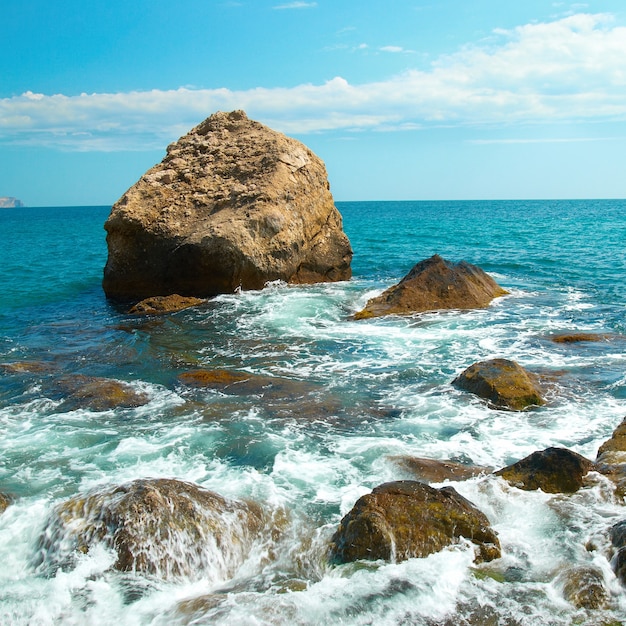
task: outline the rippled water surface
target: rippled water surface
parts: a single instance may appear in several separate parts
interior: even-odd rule
[[[606,479],[598,475],[572,497],[521,491],[487,474],[454,485],[486,514],[502,541],[503,558],[477,567],[465,543],[420,560],[331,566],[326,559],[327,541],[358,497],[384,481],[412,478],[397,456],[429,457],[498,468],[549,446],[565,446],[591,459],[626,414],[626,203],[622,201],[511,201],[507,202],[338,202],[355,253],[352,281],[314,286],[269,285],[262,291],[221,296],[200,307],[164,317],[133,317],[107,303],[99,286],[106,255],[103,227],[108,207],[3,210],[0,214],[0,365],[0,491],[12,495],[13,503],[0,517],[0,623],[17,624],[613,624],[626,622],[626,596],[602,549],[586,550],[591,540],[602,547],[608,527],[626,516]],[[251,500],[285,515],[283,529],[270,550],[264,544],[229,577],[195,576],[173,580],[114,571],[112,553],[104,547],[79,556],[72,565],[45,577],[33,564],[40,534],[52,509],[67,498],[90,490],[147,477],[180,478],[232,498]],[[434,254],[479,265],[510,292],[487,309],[357,321],[350,318],[371,297],[399,280],[415,263]],[[478,399],[451,387],[450,381],[473,362],[492,357],[508,357],[552,380],[547,406],[516,414],[489,409]],[[79,375],[125,381],[150,399],[144,406],[97,410],[68,402],[66,380]],[[564,598],[560,572],[573,564],[598,566],[611,599],[605,609],[577,609]],[[183,384],[180,375],[195,369],[221,369],[252,374],[264,384],[222,391]],[[590,332],[608,335],[607,341],[557,345],[549,337],[560,332]]]

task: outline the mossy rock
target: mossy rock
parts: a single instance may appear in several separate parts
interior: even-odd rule
[[[554,342],[561,344],[570,344],[584,342],[598,342],[605,341],[609,338],[606,334],[594,333],[584,333],[581,332],[577,333],[563,333],[554,335],[549,338]]]
[[[243,562],[268,521],[258,505],[248,502],[231,500],[193,484],[173,479],[140,479],[122,485],[103,488],[72,498],[54,507],[39,541],[36,564],[42,572],[52,575],[60,567],[72,567],[78,553],[87,553],[99,543],[115,550],[117,557],[114,568],[123,571],[141,572],[166,579],[185,578],[207,578],[221,580],[229,578]]]
[[[129,384],[118,380],[99,377],[93,377],[78,375],[64,378],[58,381],[58,385],[66,396],[59,408],[64,411],[80,409],[86,409],[96,411],[103,411],[118,408],[133,408],[145,405],[151,400],[146,393],[138,391]]]
[[[500,358],[480,362],[473,364],[453,380],[452,384],[456,387],[474,394],[488,401],[491,408],[519,411],[545,404],[536,376],[526,370],[514,361]]]
[[[605,608],[609,601],[609,593],[607,589],[602,571],[598,568],[590,565],[584,565],[580,566],[575,566],[567,569],[558,576],[557,582],[562,588],[563,595],[575,608],[595,610]]]
[[[593,462],[574,452],[564,448],[551,447],[541,451],[535,452],[521,460],[494,473],[503,478],[512,485],[523,490],[535,490],[540,489],[547,493],[574,493],[582,486],[584,476],[596,467]]]
[[[457,542],[463,537],[476,545],[476,561],[490,561],[501,556],[500,543],[486,516],[451,487],[435,489],[419,481],[398,481],[379,485],[371,493],[360,497],[352,509],[342,520],[331,541],[330,559],[336,563],[347,563],[362,559],[371,560],[400,561],[415,557],[425,557]]]

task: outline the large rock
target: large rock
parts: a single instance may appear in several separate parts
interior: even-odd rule
[[[502,477],[514,486],[526,491],[540,489],[547,493],[574,493],[582,486],[584,476],[596,467],[593,462],[574,452],[564,448],[551,447],[541,451],[535,452],[521,460],[494,473]]]
[[[258,506],[251,503],[229,500],[190,483],[171,479],[144,479],[76,496],[60,504],[53,510],[39,541],[36,565],[45,573],[52,574],[60,567],[72,567],[78,554],[87,553],[99,543],[115,550],[117,557],[114,567],[122,571],[136,571],[151,574],[166,579],[183,577],[227,580],[244,561],[265,523],[263,514]]]
[[[343,518],[331,541],[331,560],[341,563],[350,562],[361,559],[374,560],[401,561],[413,557],[425,557],[459,541],[462,536],[477,546],[477,560],[488,561],[501,557],[499,541],[486,516],[451,487],[435,489],[419,481],[397,481],[378,486],[372,492],[361,497],[350,512]]]
[[[474,394],[488,401],[491,408],[519,411],[531,407],[545,404],[536,377],[514,361],[503,359],[493,359],[473,364],[453,380],[452,384],[458,388]]]
[[[495,297],[508,293],[480,268],[466,262],[452,263],[435,254],[430,258],[417,263],[400,282],[383,292],[380,296],[370,299],[363,310],[355,314],[355,319],[364,319],[391,314],[406,314],[445,309],[465,309],[486,308]]]
[[[137,300],[156,295],[178,294],[201,297],[233,292],[237,289],[261,289],[268,281],[281,280],[292,283],[307,283],[343,280],[350,278],[351,246],[342,229],[342,219],[334,204],[323,162],[301,143],[249,119],[243,111],[215,113],[168,148],[166,157],[146,173],[114,206],[106,223],[108,252],[103,284],[107,297],[123,300]]]

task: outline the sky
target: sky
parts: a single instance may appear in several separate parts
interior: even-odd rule
[[[245,109],[248,116],[303,142],[325,161],[335,200],[446,200],[479,199],[626,198],[626,3],[622,0],[593,0],[578,3],[542,0],[158,0],[4,0],[0,6],[0,196],[15,196],[29,206],[111,205],[147,170],[165,156],[165,147],[217,110]]]

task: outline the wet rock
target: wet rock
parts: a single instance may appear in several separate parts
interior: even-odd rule
[[[623,498],[626,494],[626,418],[624,418],[614,431],[611,437],[602,444],[598,451],[596,459],[596,467],[597,471],[608,477],[615,485],[616,495]]]
[[[7,494],[0,492],[0,514],[4,512],[9,506],[11,504],[12,500]]]
[[[596,467],[593,462],[574,452],[564,448],[551,447],[541,451],[535,452],[514,464],[497,471],[495,474],[503,478],[512,485],[523,490],[535,490],[540,489],[547,493],[574,493],[582,486],[584,476]]]
[[[612,547],[616,549],[610,562],[617,577],[623,585],[626,585],[626,519],[612,526],[609,532]]]
[[[43,572],[52,575],[60,567],[72,567],[77,554],[89,552],[98,543],[113,549],[117,557],[114,567],[119,570],[147,573],[166,579],[177,578],[207,578],[212,581],[229,579],[243,562],[263,529],[265,521],[261,508],[252,503],[230,500],[193,484],[173,479],[140,479],[121,485],[96,490],[84,495],[75,496],[55,507],[39,540],[36,564]]]
[[[63,378],[58,384],[62,390],[67,396],[61,405],[60,410],[66,411],[80,409],[86,409],[94,411],[103,411],[118,408],[133,408],[147,404],[150,399],[148,395],[138,391],[128,384],[117,380],[97,377],[79,376]]]
[[[408,472],[409,472],[418,480],[428,483],[440,483],[446,481],[462,481],[480,475],[491,473],[494,469],[490,468],[463,464],[449,460],[439,460],[424,458],[405,456],[393,456],[388,459],[395,463]]]
[[[486,308],[495,297],[506,295],[506,291],[481,269],[464,261],[452,263],[435,254],[430,258],[417,263],[398,284],[388,289],[379,296],[369,300],[363,310],[355,314],[354,319],[364,319],[392,314],[404,315],[413,313],[446,309],[465,309]]]
[[[178,378],[184,384],[191,387],[217,389],[227,393],[232,393],[240,395],[261,395],[267,399],[293,399],[300,398],[318,388],[308,382],[290,379],[222,369],[197,369],[182,373]]]
[[[129,311],[130,314],[147,314],[156,315],[177,312],[185,309],[203,304],[206,300],[193,297],[186,297],[175,294],[167,296],[158,296],[147,298],[134,305]]]
[[[577,608],[589,609],[591,610],[604,608],[608,604],[609,598],[609,593],[605,583],[604,576],[602,572],[598,567],[587,565],[570,568],[561,573],[557,579],[557,584],[562,587],[563,597]]]
[[[1,370],[9,374],[36,373],[46,373],[51,371],[52,367],[50,364],[37,361],[16,361],[18,362],[4,363],[0,364],[0,370]]]
[[[397,481],[378,486],[371,493],[360,497],[353,508],[342,520],[331,541],[331,560],[340,563],[350,562],[362,559],[373,560],[401,561],[413,557],[425,557],[457,542],[463,537],[473,542],[477,549],[477,561],[490,561],[501,556],[499,541],[486,516],[451,487],[435,489],[419,481]]]
[[[243,111],[215,113],[167,148],[167,157],[151,169],[116,202],[106,223],[108,252],[103,283],[106,296],[120,300],[135,300],[152,296],[176,293],[187,296],[205,297],[242,289],[261,289],[269,281],[281,280],[291,283],[329,282],[350,279],[352,250],[342,227],[342,219],[334,204],[323,162],[301,143],[249,119]]]
[[[551,336],[551,340],[556,343],[567,344],[583,342],[598,342],[605,341],[608,336],[604,334],[592,333],[564,333]]]
[[[545,404],[536,376],[526,370],[514,361],[503,359],[493,359],[473,364],[451,382],[456,387],[474,394],[488,401],[491,408],[519,411],[532,407]]]

